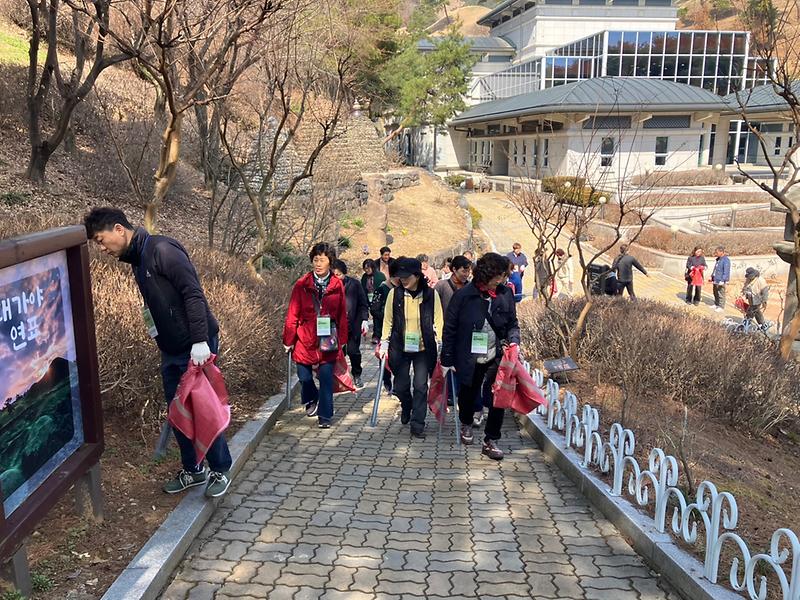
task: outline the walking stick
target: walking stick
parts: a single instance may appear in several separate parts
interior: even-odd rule
[[[460,433],[460,424],[458,404],[457,393],[456,395],[455,375],[453,371],[450,371],[450,375],[452,384],[453,394],[453,410],[455,430],[456,443],[456,447],[460,448],[461,444]]]
[[[437,448],[440,443],[442,435],[442,431],[445,418],[446,420],[447,398],[448,394],[447,387],[447,378],[445,375],[442,398],[441,403],[441,418],[437,419],[439,421],[439,425],[437,439]]]
[[[162,426],[158,441],[153,456],[153,460],[160,460],[165,456],[168,449],[170,440],[171,426],[167,419],[162,425]]]
[[[291,363],[292,365],[291,351],[287,351],[287,368],[286,391],[286,400],[287,410],[291,409],[291,389],[290,385],[291,381]]]
[[[377,383],[376,384],[376,390],[370,424],[371,428],[377,426],[377,420],[380,396],[383,379],[386,358],[384,357],[380,359],[380,362]]]

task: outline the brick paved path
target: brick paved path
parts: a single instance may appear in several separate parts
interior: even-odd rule
[[[375,383],[371,383],[356,397],[351,394],[336,397],[334,426],[325,432],[295,407],[265,438],[192,548],[162,598],[173,600],[209,598],[270,599],[504,599],[540,598],[632,600],[679,599],[658,587],[656,577],[607,521],[592,509],[570,481],[545,460],[533,443],[521,434],[515,419],[507,417],[501,446],[510,452],[500,464],[481,456],[479,446],[456,450],[451,421],[437,451],[436,422],[429,416],[428,439],[410,441],[407,429],[399,424],[399,403],[384,395],[377,428],[368,427]],[[365,382],[375,377],[376,368],[371,360],[364,374]]]

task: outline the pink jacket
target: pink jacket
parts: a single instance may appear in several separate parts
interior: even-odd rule
[[[429,265],[428,268],[423,270],[423,274],[428,281],[430,288],[434,286],[438,283],[438,279],[436,271],[433,267]]]

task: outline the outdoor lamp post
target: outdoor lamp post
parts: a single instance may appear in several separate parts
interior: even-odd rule
[[[733,203],[730,205],[731,213],[731,226],[730,224],[731,229],[735,229],[735,224],[736,212],[738,208],[738,203]]]
[[[598,202],[600,206],[600,217],[603,221],[605,218],[605,206],[608,200],[605,196],[601,196],[598,200]]]
[[[677,239],[677,235],[680,229],[680,227],[676,224],[672,224],[670,227],[670,231],[672,232],[672,236],[673,244],[676,244]]]

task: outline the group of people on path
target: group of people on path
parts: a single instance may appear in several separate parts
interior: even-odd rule
[[[334,365],[342,352],[349,357],[355,388],[363,388],[360,351],[361,337],[368,332],[368,313],[373,319],[372,340],[377,358],[386,366],[382,374],[383,393],[396,396],[400,402],[400,422],[409,427],[410,437],[424,440],[430,380],[438,364],[451,396],[457,396],[461,440],[466,446],[474,443],[474,426],[481,424],[486,410],[482,454],[499,461],[505,456],[496,443],[500,440],[504,410],[494,407],[492,390],[504,350],[521,342],[516,313],[515,291],[508,283],[513,272],[524,271],[527,261],[521,259],[516,269],[510,258],[489,252],[475,261],[472,252],[450,258],[440,275],[431,266],[426,255],[393,258],[389,247],[382,248],[379,259],[362,261],[363,274],[359,282],[347,276],[347,269],[328,243],[318,243],[310,250],[311,271],[298,280],[292,291],[283,331],[283,345],[296,364],[306,416],[317,417],[319,428],[329,428],[333,417]],[[314,383],[315,371],[319,386]]]

